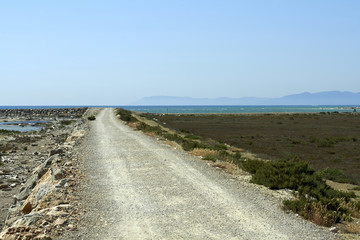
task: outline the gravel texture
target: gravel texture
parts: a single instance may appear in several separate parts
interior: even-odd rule
[[[87,180],[84,184],[81,194],[82,198],[81,203],[86,212],[82,218],[78,232],[70,232],[58,239],[253,239],[337,239],[336,234],[330,232],[325,228],[319,227],[292,214],[285,213],[280,207],[281,201],[255,185],[242,182],[238,180],[233,176],[213,167],[207,163],[182,151],[159,143],[153,138],[131,129],[123,124],[116,118],[113,109],[104,109],[98,115],[96,120],[91,123],[90,131],[82,143],[83,165]]]

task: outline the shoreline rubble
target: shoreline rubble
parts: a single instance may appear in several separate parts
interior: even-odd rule
[[[77,179],[81,177],[78,159],[74,149],[86,132],[86,114],[87,108],[68,109],[12,109],[0,110],[0,119],[19,119],[53,120],[52,126],[47,126],[45,130],[27,133],[9,133],[9,136],[0,136],[1,142],[0,149],[3,149],[1,153],[0,176],[0,199],[2,205],[0,226],[1,231],[0,239],[51,239],[65,231],[76,231],[76,216],[77,211],[75,191]],[[64,123],[64,119],[69,120]]]

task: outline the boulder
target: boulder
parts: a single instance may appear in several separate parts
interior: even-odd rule
[[[37,181],[37,177],[38,176],[34,175],[27,180],[25,184],[20,190],[19,194],[17,196],[17,200],[23,200],[27,198],[31,193],[33,189],[36,185]]]
[[[49,157],[55,155],[55,154],[59,154],[60,155],[64,153],[64,150],[60,148],[59,149],[55,149],[50,151],[49,156]]]
[[[45,174],[51,165],[52,163],[57,161],[59,157],[60,156],[56,154],[54,155],[49,158],[42,164],[40,166],[36,171],[38,178],[39,179]]]
[[[54,181],[59,180],[65,178],[66,174],[66,172],[64,170],[60,169],[55,169],[53,172],[52,176],[52,180]]]
[[[54,185],[50,184],[43,184],[39,185],[35,194],[35,202],[36,204],[40,202],[40,200],[53,191],[54,187],[55,189]]]
[[[26,202],[26,203],[23,207],[21,211],[21,212],[25,214],[29,214],[32,210],[33,209],[32,206],[30,202]]]

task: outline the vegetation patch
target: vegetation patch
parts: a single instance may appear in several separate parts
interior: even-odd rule
[[[346,175],[343,171],[336,168],[327,168],[321,171],[324,176],[324,178],[337,182],[342,183],[347,183],[356,184],[355,180],[352,178]]]
[[[252,182],[258,184],[266,186],[271,189],[292,189],[296,196],[296,200],[287,200],[283,202],[283,208],[294,212],[320,225],[329,226],[342,221],[349,221],[354,217],[359,217],[360,203],[354,200],[355,192],[344,192],[336,190],[327,185],[325,179],[342,182],[352,182],[351,178],[343,172],[334,168],[328,168],[322,171],[317,171],[310,167],[310,163],[301,160],[294,151],[294,146],[302,151],[312,153],[318,151],[317,154],[326,153],[325,157],[334,154],[341,156],[340,151],[341,144],[352,144],[358,141],[357,137],[350,136],[322,137],[320,133],[314,137],[305,135],[306,131],[302,130],[301,134],[292,138],[275,135],[271,137],[274,141],[270,141],[266,131],[261,124],[256,127],[262,131],[235,136],[233,128],[229,133],[232,139],[246,144],[251,138],[251,146],[263,149],[268,149],[281,156],[287,155],[285,160],[267,161],[252,159],[244,159],[239,151],[231,151],[226,143],[232,145],[225,136],[224,132],[220,133],[217,128],[211,128],[211,134],[200,134],[204,133],[210,133],[209,129],[204,130],[208,124],[195,124],[190,120],[204,117],[208,121],[218,120],[217,116],[204,116],[186,115],[181,118],[175,116],[177,120],[184,124],[180,124],[173,129],[182,129],[170,134],[159,126],[151,126],[143,122],[136,123],[137,129],[146,133],[150,132],[155,135],[180,144],[185,151],[190,151],[192,155],[201,156],[206,160],[215,161],[219,160],[220,163],[214,166],[226,169],[231,172],[236,168],[235,164],[252,174]],[[281,125],[275,121],[280,117],[269,114],[255,117],[251,116],[250,126],[254,119],[267,124],[269,123],[269,118],[273,118],[273,124],[280,125],[275,131],[270,127],[271,133],[281,131],[295,123],[300,116],[308,120],[308,116],[297,115],[291,116],[291,119],[281,117]],[[167,117],[173,120],[173,116],[148,114],[142,114],[148,119],[157,119],[157,122],[167,122],[167,127],[175,125]],[[221,124],[228,126],[234,116],[223,115]],[[211,140],[214,133],[222,136],[216,135],[215,140]],[[192,124],[193,128],[187,128],[188,124]],[[353,151],[357,149],[354,144]],[[315,121],[321,121],[320,117]],[[242,147],[236,143],[236,147]],[[328,149],[323,152],[322,148]],[[330,150],[327,148],[335,148]]]
[[[92,115],[93,116],[89,116],[88,119],[89,121],[93,121],[96,120],[96,117]]]
[[[71,124],[75,121],[71,120],[64,120],[60,121],[60,123],[62,126],[66,126]]]
[[[330,226],[341,221],[349,220],[354,209],[349,207],[352,203],[351,199],[356,197],[354,192],[347,193],[335,190],[328,186],[324,180],[322,172],[318,172],[311,168],[308,163],[296,158],[290,160],[270,161],[266,162],[258,160],[249,160],[242,163],[243,169],[253,174],[251,182],[266,186],[272,189],[291,189],[297,193],[297,200],[284,200],[284,209],[290,210],[320,225],[326,226]]]
[[[132,116],[132,112],[131,111],[120,108],[117,111],[117,112],[120,116],[120,118],[122,121],[129,122],[136,122],[137,120],[136,118]]]
[[[213,155],[207,155],[202,159],[211,161],[216,162],[217,160],[217,158]]]
[[[166,123],[167,128],[175,129],[189,137],[188,140],[198,140],[205,141],[209,139],[228,144],[228,145],[249,150],[261,158],[267,159],[278,160],[285,158],[289,159],[296,155],[309,161],[312,167],[319,171],[328,167],[340,169],[348,176],[354,179],[359,185],[360,181],[360,171],[359,162],[360,150],[359,146],[360,136],[360,131],[359,122],[360,114],[347,114],[343,113],[335,114],[321,114],[319,113],[309,114],[193,114],[148,114],[141,115],[149,119],[156,118],[159,123]],[[194,139],[189,136],[199,136],[203,139]]]

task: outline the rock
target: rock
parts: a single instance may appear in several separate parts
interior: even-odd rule
[[[49,156],[49,157],[53,155],[58,154],[60,155],[64,153],[64,150],[60,148],[59,149],[55,149],[50,151]]]
[[[66,172],[64,170],[60,169],[56,169],[56,171],[55,169],[52,175],[52,180],[54,181],[59,180],[65,178]]]
[[[35,225],[37,221],[41,220],[44,217],[43,214],[42,214],[38,212],[34,212],[30,213],[17,220],[13,225],[15,227],[24,226],[28,226]]]
[[[21,212],[25,214],[29,214],[32,210],[33,209],[31,203],[29,202],[27,202],[22,209]]]
[[[17,197],[18,200],[23,200],[25,199],[31,194],[32,190],[36,185],[37,180],[37,176],[33,175],[26,181],[25,185],[21,188],[19,193]]]
[[[0,189],[5,189],[10,187],[6,184],[0,184]]]
[[[57,154],[55,155],[54,155],[49,158],[38,168],[36,172],[37,172],[38,178],[39,179],[45,174],[53,162],[56,162],[59,157]]]
[[[66,179],[61,179],[58,184],[55,185],[56,188],[63,187],[68,183],[69,179],[65,178]]]
[[[337,233],[338,231],[338,229],[334,226],[332,227],[330,227],[329,230],[330,231],[334,233]]]
[[[52,238],[51,237],[44,234],[41,234],[37,236],[33,239],[36,240],[52,240]]]
[[[69,161],[65,163],[64,166],[72,166],[72,162]]]
[[[56,221],[54,223],[55,227],[57,225],[63,225],[67,220],[64,218],[60,218],[56,219]]]
[[[50,184],[43,184],[41,185],[37,188],[37,190],[35,196],[35,200],[36,204],[40,202],[41,199],[53,191],[54,187],[55,189],[54,185]]]

